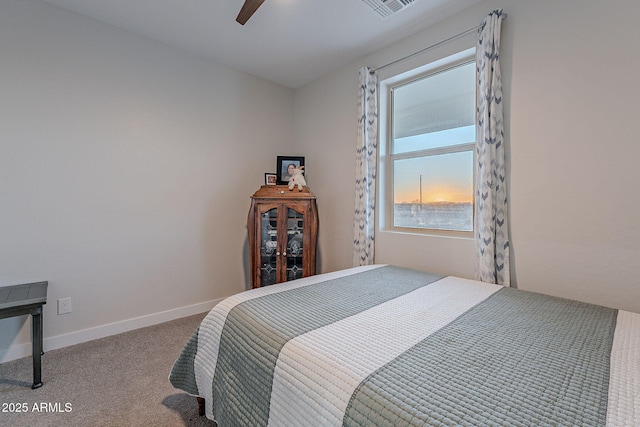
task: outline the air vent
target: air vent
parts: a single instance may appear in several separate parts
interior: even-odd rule
[[[418,0],[362,0],[365,4],[369,6],[378,16],[386,19],[387,18],[396,13],[416,2]]]

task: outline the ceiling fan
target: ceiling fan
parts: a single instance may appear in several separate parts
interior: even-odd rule
[[[245,0],[245,1],[236,19],[236,21],[242,25],[244,25],[262,4],[266,0]]]

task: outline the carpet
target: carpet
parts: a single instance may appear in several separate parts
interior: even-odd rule
[[[111,426],[115,427],[144,426],[170,426],[213,427],[216,423],[198,415],[196,398],[172,387],[167,379],[172,365],[184,345],[206,313],[184,318],[72,346],[46,352],[42,358],[42,387],[32,391],[32,367],[31,356],[0,364],[0,425],[16,427],[25,426]]]

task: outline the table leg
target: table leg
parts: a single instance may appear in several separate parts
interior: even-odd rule
[[[34,379],[32,389],[38,388],[42,386],[41,375],[41,357],[43,353],[43,331],[42,306],[38,306],[32,314],[32,347],[33,369],[33,377]]]

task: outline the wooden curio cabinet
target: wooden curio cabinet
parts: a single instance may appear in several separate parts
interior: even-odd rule
[[[288,281],[316,274],[316,253],[318,218],[315,195],[305,186],[301,192],[296,188],[291,192],[286,185],[263,185],[251,198],[251,205],[248,217],[248,230],[251,271],[251,286],[255,288]]]

